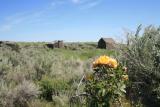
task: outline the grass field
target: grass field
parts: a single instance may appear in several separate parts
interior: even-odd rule
[[[22,107],[28,105],[32,107],[55,107],[55,106],[59,107],[64,106],[64,107],[69,106],[69,102],[70,97],[74,95],[76,91],[77,86],[84,73],[92,72],[91,65],[94,58],[101,55],[106,55],[115,56],[116,52],[113,50],[96,49],[96,43],[66,43],[67,49],[63,48],[59,49],[60,48],[51,49],[46,46],[44,42],[38,43],[26,43],[20,42],[16,43],[12,46],[2,43],[0,47],[0,82],[0,105],[6,107]]]

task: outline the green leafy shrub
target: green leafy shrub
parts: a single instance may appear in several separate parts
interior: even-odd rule
[[[48,78],[50,77],[45,76],[39,83],[41,92],[40,98],[41,97],[48,101],[52,101],[52,98],[55,96],[59,96],[60,94],[60,92],[64,91],[69,89],[69,86],[66,81],[54,79]]]
[[[40,86],[41,93],[40,97],[41,97],[48,101],[52,101],[52,96],[55,91],[53,85],[52,86],[52,81],[46,78],[44,79],[42,79],[39,84]]]
[[[128,81],[128,76],[125,71],[123,71],[121,66],[119,65],[118,64],[116,60],[111,58],[107,56],[102,56],[96,60],[93,64],[94,71],[96,71],[93,74],[86,76],[86,81],[85,90],[87,97],[87,106],[90,107],[110,107],[110,103],[113,102],[118,102],[121,106],[121,98],[124,94],[126,91],[125,92],[126,84],[127,79]]]
[[[136,32],[137,33],[128,33],[128,43],[126,47],[122,49],[121,53],[122,55],[121,60],[127,66],[129,73],[130,83],[130,87],[128,87],[128,93],[131,99],[136,102],[142,101],[145,105],[152,107],[156,107],[160,106],[160,28],[157,28],[153,26],[150,26],[144,29],[144,32],[140,35],[141,26],[139,26]]]

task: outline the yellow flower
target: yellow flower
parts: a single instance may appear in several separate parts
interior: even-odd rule
[[[109,62],[109,66],[113,68],[117,68],[118,64],[116,60],[111,58],[110,58]]]
[[[96,68],[98,66],[104,65],[108,67],[115,68],[119,65],[118,64],[116,60],[104,55],[102,56],[101,56],[96,60],[93,62],[93,68]]]
[[[93,67],[97,67],[99,65],[107,65],[109,61],[109,57],[104,55],[105,56],[100,56],[98,59],[93,62]]]
[[[127,79],[128,81],[128,75],[122,75],[122,79],[126,81]]]

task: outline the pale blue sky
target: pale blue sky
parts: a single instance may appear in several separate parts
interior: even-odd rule
[[[145,26],[152,24],[157,26],[160,25],[160,0],[0,0],[0,40],[23,41],[52,41],[56,40],[73,41],[97,41],[101,37],[113,37],[114,39],[121,40],[124,36],[124,29],[130,30],[134,31],[139,24],[143,24]]]

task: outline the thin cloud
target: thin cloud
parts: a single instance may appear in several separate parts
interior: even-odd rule
[[[43,19],[47,13],[47,12],[51,10],[52,8],[47,7],[43,9],[38,11],[32,12],[28,12],[16,13],[13,15],[9,16],[4,19],[4,23],[1,25],[0,26],[0,32],[6,32],[11,31],[14,27],[24,23],[27,23],[32,24],[37,23],[41,21],[41,19]]]
[[[93,8],[97,6],[101,3],[102,3],[103,0],[95,0],[93,1],[89,0],[88,2],[82,3],[84,4],[80,6],[80,9],[84,10],[87,9]]]
[[[55,7],[62,5],[66,3],[66,1],[62,0],[53,0],[51,3],[44,8],[40,10],[32,12],[28,12],[14,13],[15,14],[7,17],[5,17],[4,22],[4,23],[0,25],[0,32],[6,32],[10,31],[15,27],[18,25],[25,23],[29,24],[42,23],[43,20],[43,23],[46,23],[43,19],[45,16],[46,18],[50,11],[52,11],[54,8],[55,10]]]
[[[31,13],[33,14],[29,13],[31,14],[25,14],[21,15],[19,14],[11,16],[5,18],[5,20],[4,25],[3,23],[0,27],[0,32],[6,32],[10,31],[16,26],[25,22],[28,22],[33,19],[35,18],[39,19],[37,18],[41,15],[38,13]]]
[[[80,0],[71,0],[72,2],[76,4],[80,3]]]
[[[71,0],[73,4],[77,4],[76,5],[78,4],[79,8],[82,9],[87,9],[92,8],[100,4],[103,0],[93,0],[95,1],[91,0]]]
[[[65,4],[65,1],[61,0],[55,0],[51,2],[51,7],[55,7],[59,5]]]
[[[26,23],[33,24],[38,23],[42,23],[43,17],[46,17],[49,11],[54,10],[52,9],[56,9],[54,8],[61,5],[68,4],[66,3],[70,1],[75,5],[77,5],[77,8],[84,10],[85,9],[89,9],[94,7],[100,4],[103,0],[93,0],[95,1],[91,0],[67,0],[69,1],[63,0],[53,0],[47,7],[40,10],[39,11],[31,12],[14,13],[14,15],[9,16],[4,19],[4,23],[0,25],[0,32],[6,32],[10,31],[15,27],[21,24]],[[45,21],[44,22],[45,24]]]
[[[5,20],[4,24],[0,25],[0,32],[7,32],[11,31],[14,27],[15,26],[25,21],[25,17],[20,16],[22,15],[22,13],[18,13],[18,14],[11,16],[5,18]]]
[[[81,5],[81,9],[89,9],[94,7],[100,4],[100,1],[93,1],[95,2],[90,2],[82,6]]]
[[[80,4],[81,5],[86,3],[89,2],[94,1],[92,0],[71,0],[72,2],[72,3],[76,4]]]

